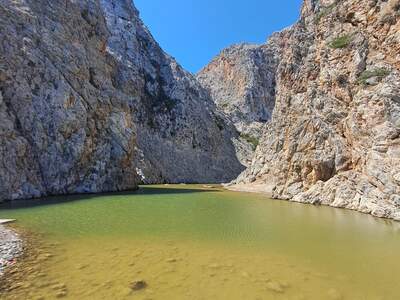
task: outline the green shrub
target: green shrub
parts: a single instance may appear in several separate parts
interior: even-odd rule
[[[255,137],[248,134],[242,133],[241,132],[240,137],[245,140],[252,145],[253,150],[255,150],[259,144],[259,140]]]
[[[379,80],[380,81],[391,73],[390,70],[389,70],[385,68],[378,68],[371,70],[367,70],[362,73],[359,77],[358,81],[360,84],[367,85],[368,83],[368,79],[375,77],[377,77]]]
[[[333,9],[336,7],[337,3],[337,2],[334,3],[328,6],[321,8],[320,12],[318,12],[315,19],[315,23],[318,24],[322,18],[323,18],[331,13],[332,13]]]
[[[329,46],[334,49],[340,49],[345,48],[350,44],[352,39],[351,35],[346,34],[335,38],[330,44],[329,42]]]
[[[175,109],[178,103],[178,100],[173,99],[169,98],[167,98],[164,100],[164,104],[167,110],[170,112],[174,109]]]
[[[215,116],[215,123],[221,132],[222,131],[225,129],[225,123],[224,119],[223,119],[219,116]]]
[[[224,103],[220,106],[225,109],[229,107],[229,103]]]

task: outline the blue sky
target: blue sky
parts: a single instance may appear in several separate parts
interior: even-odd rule
[[[188,70],[194,73],[198,71],[223,49],[233,44],[242,42],[263,43],[270,34],[294,23],[298,18],[302,0],[134,0],[135,5],[139,9],[141,17],[163,49],[177,59],[179,63]]]

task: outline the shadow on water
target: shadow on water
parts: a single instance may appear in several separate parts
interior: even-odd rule
[[[137,195],[144,196],[158,195],[179,194],[185,194],[205,192],[218,192],[218,189],[194,188],[161,187],[149,186],[140,186],[139,189],[130,191],[119,192],[115,192],[91,194],[84,194],[64,195],[52,196],[34,199],[7,201],[0,204],[0,210],[9,210],[29,208],[37,207],[41,206],[54,205],[65,203],[100,198],[111,196],[133,196]]]

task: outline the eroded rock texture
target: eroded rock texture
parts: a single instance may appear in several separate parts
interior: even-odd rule
[[[281,33],[277,33],[272,36],[267,44],[263,45],[238,44],[224,50],[205,67],[198,73],[196,77],[203,87],[208,90],[213,100],[221,111],[223,111],[234,124],[239,132],[241,133],[242,141],[241,145],[237,145],[237,151],[239,156],[244,164],[250,165],[254,151],[261,137],[265,123],[271,119],[272,114],[275,103],[275,83],[276,70],[280,57],[280,52]]]
[[[275,77],[279,56],[279,48],[277,44],[281,41],[279,38],[280,34],[276,34],[268,44],[262,45],[239,44],[226,49],[201,71],[197,74],[197,78],[202,85],[209,90],[211,95],[217,106],[227,114],[235,124],[238,130],[241,132],[260,136],[264,124],[271,119],[273,109],[275,102]]]
[[[352,0],[330,1],[305,0],[300,21],[282,35],[279,63],[277,69],[275,106],[272,119],[268,125],[251,165],[236,181],[243,189],[255,187],[268,191],[276,198],[316,204],[323,204],[352,209],[382,217],[400,220],[400,0]]]
[[[141,21],[136,10],[130,0],[0,0],[0,200],[36,197],[52,194],[115,191],[135,188],[139,182],[220,182],[232,179],[244,169],[237,159],[231,139],[237,135],[236,130],[215,108],[207,93],[190,74],[185,71],[170,57],[163,52]]]

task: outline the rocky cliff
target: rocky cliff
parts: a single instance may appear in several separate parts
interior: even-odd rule
[[[244,169],[237,159],[231,139],[237,137],[236,131],[223,114],[218,113],[208,94],[189,73],[184,70],[169,56],[165,54],[142,23],[137,11],[130,0],[53,0],[0,0],[0,200],[36,197],[53,194],[113,191],[132,189],[140,182],[219,182],[234,179]]]
[[[241,134],[242,146],[237,146],[237,152],[242,161],[246,165],[250,165],[252,157],[262,135],[262,132],[266,122],[270,120],[275,103],[275,78],[276,70],[280,56],[280,50],[281,34],[279,32],[270,38],[269,43],[262,45],[241,44],[230,47],[224,50],[205,67],[198,73],[196,77],[203,87],[208,90],[213,100],[221,111],[223,111],[235,125],[237,129]]]
[[[210,93],[216,105],[229,116],[236,126],[239,131],[246,134],[250,134],[260,137],[263,125],[271,119],[273,109],[275,102],[275,75],[279,57],[279,50],[280,34],[276,34],[268,44],[262,45],[241,44],[233,46],[224,50],[205,67],[196,76],[199,81]]]
[[[275,76],[270,76],[271,80],[261,86],[275,86],[275,105],[272,118],[266,128],[251,165],[236,181],[235,189],[262,191],[268,192],[275,198],[352,209],[382,217],[400,220],[400,0],[356,0],[328,1],[306,0],[303,6],[300,21],[282,33]],[[235,94],[231,81],[225,84]]]

